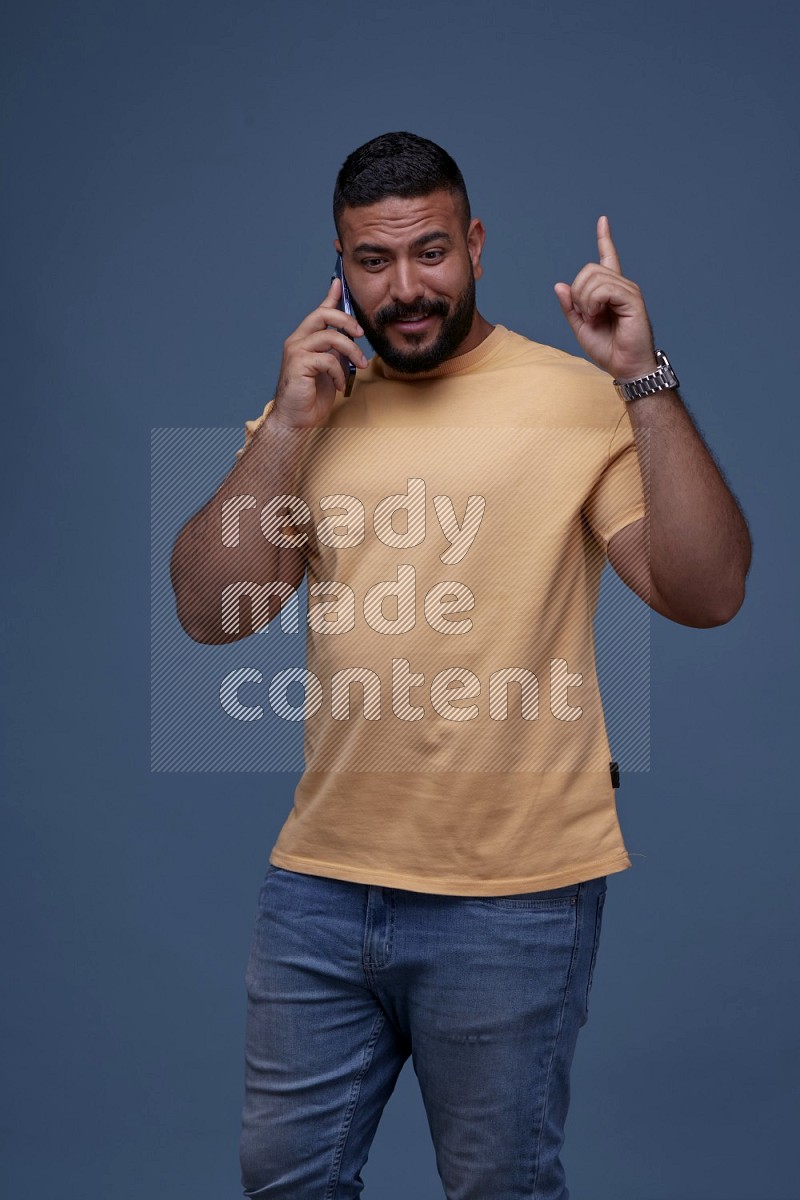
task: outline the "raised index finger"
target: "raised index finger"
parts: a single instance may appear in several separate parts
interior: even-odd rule
[[[609,218],[602,214],[598,219],[597,226],[597,238],[600,264],[620,274],[621,270],[620,260],[611,236]]]

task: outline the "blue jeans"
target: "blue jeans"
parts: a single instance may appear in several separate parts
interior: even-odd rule
[[[278,1200],[350,1200],[362,1194],[361,1175],[383,1110],[409,1054],[420,1086],[446,1200],[570,1200],[560,1156],[570,1095],[569,1075],[579,1030],[586,1022],[606,890],[606,876],[549,890],[499,897],[448,896],[350,882],[289,871],[269,864],[261,890],[247,969],[245,1088],[240,1151],[243,1195]]]

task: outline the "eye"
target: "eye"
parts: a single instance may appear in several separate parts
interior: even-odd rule
[[[442,254],[443,252],[439,250],[432,250],[424,252],[424,256],[426,257],[431,254],[438,256]]]
[[[361,259],[361,265],[368,268],[372,265],[379,264],[382,260],[378,258],[374,258],[370,259]]]

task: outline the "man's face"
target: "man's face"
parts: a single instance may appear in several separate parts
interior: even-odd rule
[[[430,370],[458,353],[473,331],[476,320],[475,281],[481,276],[480,255],[486,235],[480,220],[472,220],[465,238],[460,207],[451,193],[442,190],[420,198],[390,197],[371,206],[344,209],[339,222],[344,246],[337,239],[336,250],[343,253],[343,263],[354,312],[372,349],[395,371],[411,374]],[[416,316],[426,318],[418,327],[401,321]]]

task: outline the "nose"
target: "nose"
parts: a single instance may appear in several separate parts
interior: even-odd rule
[[[390,281],[390,294],[393,301],[409,308],[424,298],[424,285],[417,274],[414,264],[406,262],[397,261],[394,266]]]

